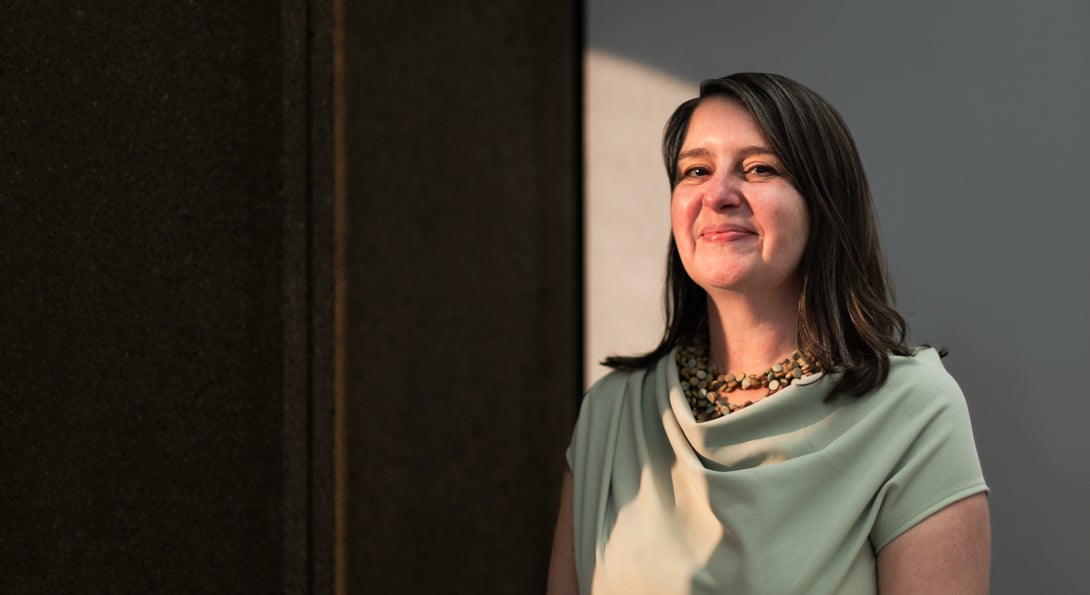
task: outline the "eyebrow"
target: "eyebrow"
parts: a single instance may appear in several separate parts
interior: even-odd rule
[[[681,151],[678,155],[677,160],[680,161],[684,159],[695,158],[708,158],[712,156],[711,150],[701,147],[697,147],[692,149]],[[743,159],[758,154],[765,154],[777,156],[775,152],[771,148],[762,146],[752,145],[744,148],[739,151],[739,157]]]

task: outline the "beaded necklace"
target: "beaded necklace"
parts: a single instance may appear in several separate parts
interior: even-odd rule
[[[796,351],[789,357],[775,364],[761,374],[747,374],[743,372],[730,375],[720,373],[709,364],[707,345],[698,343],[680,344],[676,357],[681,385],[697,423],[718,418],[751,405],[754,401],[747,401],[742,404],[729,403],[727,394],[739,389],[767,388],[767,397],[788,386],[799,379],[825,370],[819,361],[811,357],[807,358]]]

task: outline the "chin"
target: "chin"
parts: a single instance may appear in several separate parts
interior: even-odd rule
[[[736,292],[745,290],[749,285],[745,277],[726,276],[722,275],[706,276],[694,281],[707,292],[724,291],[729,291]]]

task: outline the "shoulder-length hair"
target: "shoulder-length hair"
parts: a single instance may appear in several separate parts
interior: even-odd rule
[[[708,96],[723,96],[738,101],[752,113],[786,169],[786,176],[806,201],[810,215],[809,235],[800,267],[804,277],[798,307],[797,344],[801,350],[843,374],[828,396],[830,400],[842,394],[860,396],[884,383],[889,373],[889,354],[907,355],[905,320],[891,307],[893,297],[879,240],[870,191],[853,138],[840,115],[827,101],[805,86],[783,76],[759,73],[741,73],[702,82],[699,97],[681,103],[666,124],[663,141],[663,157],[672,190],[678,182],[677,159],[695,108]],[[666,327],[660,343],[653,351],[637,356],[610,356],[602,364],[619,369],[648,368],[680,343],[700,340],[708,331],[707,294],[692,280],[683,267],[674,238],[671,233],[667,263],[665,298]]]

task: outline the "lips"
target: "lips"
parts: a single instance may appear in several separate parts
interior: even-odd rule
[[[724,223],[708,225],[700,229],[698,237],[703,240],[715,242],[726,241],[733,241],[755,237],[757,235],[755,230],[747,226],[739,224]]]

